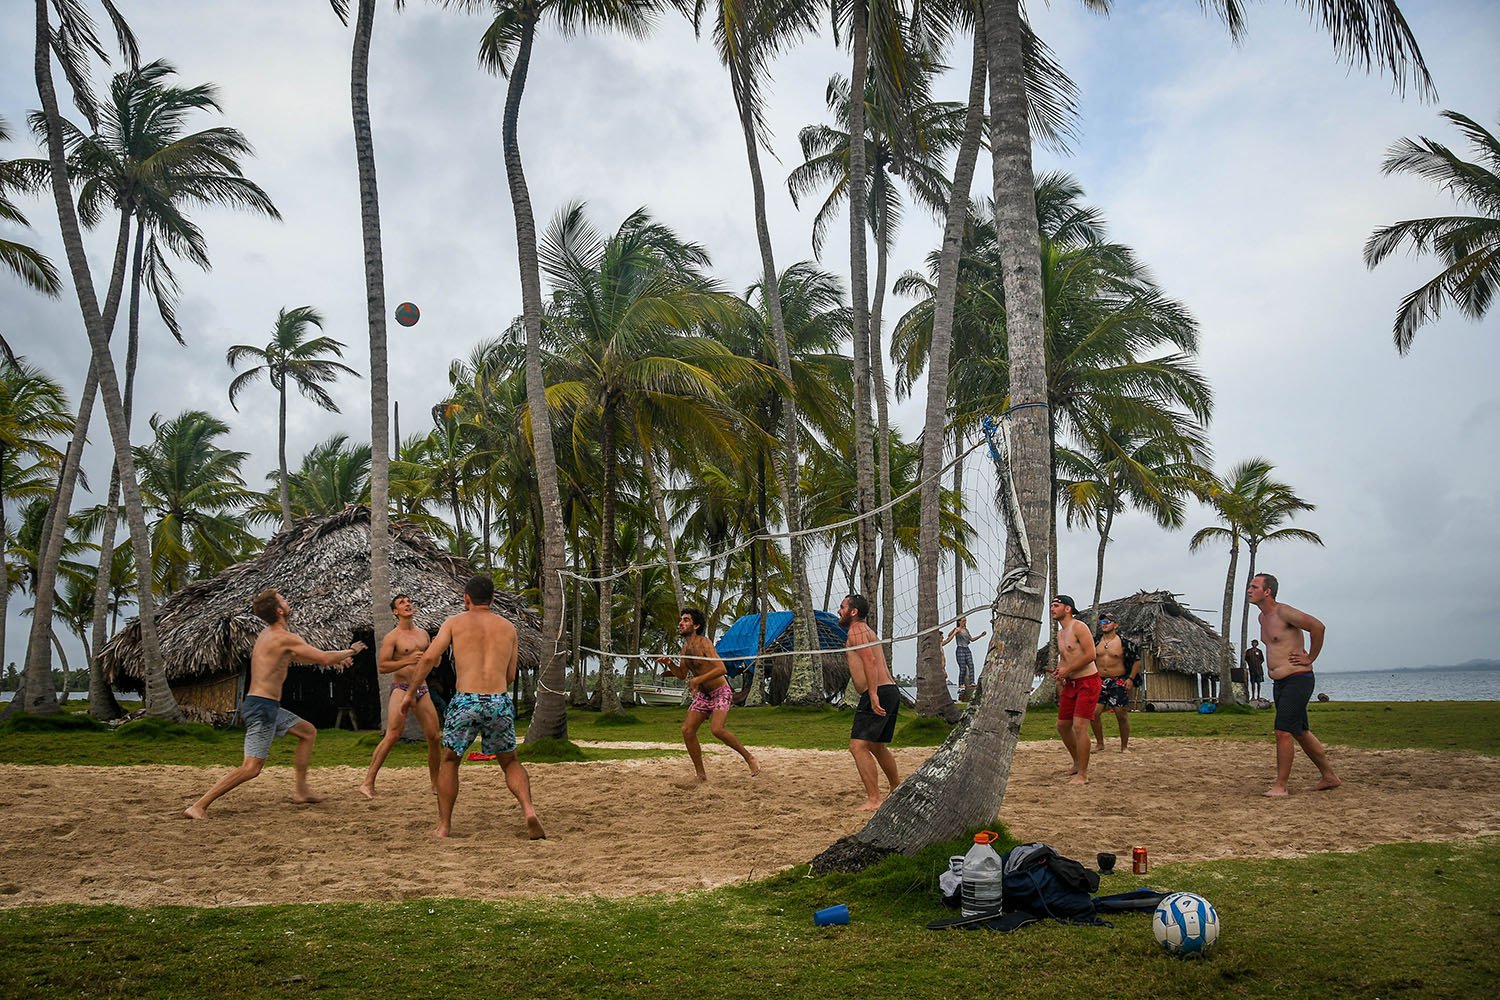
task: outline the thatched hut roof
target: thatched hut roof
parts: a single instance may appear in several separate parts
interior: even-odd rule
[[[1213,627],[1181,605],[1170,591],[1143,591],[1131,596],[1101,603],[1101,611],[1114,615],[1121,633],[1152,653],[1152,670],[1194,674],[1218,674],[1222,652],[1222,638]],[[1092,611],[1081,611],[1077,617],[1097,633],[1096,619]],[[1038,654],[1038,666],[1045,665],[1049,648],[1044,645]]]
[[[353,505],[330,517],[304,517],[270,540],[260,555],[173,594],[157,611],[157,624],[169,682],[239,670],[264,624],[249,611],[252,598],[266,587],[276,587],[292,606],[291,627],[316,648],[337,649],[373,632],[371,620],[369,509]],[[390,523],[392,592],[409,594],[416,605],[416,625],[434,632],[446,617],[461,610],[463,586],[473,571],[467,562],[442,549],[417,527],[393,519]],[[111,683],[135,688],[143,680],[139,622],[133,619],[120,629],[98,656]],[[521,665],[533,669],[540,661],[540,618],[513,595],[497,592],[492,607],[517,626]]]

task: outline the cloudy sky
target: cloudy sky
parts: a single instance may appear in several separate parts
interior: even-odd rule
[[[1455,108],[1494,128],[1500,108],[1500,76],[1493,72],[1500,8],[1490,0],[1411,0],[1405,6],[1440,93],[1434,105],[1336,61],[1330,42],[1295,4],[1251,4],[1249,37],[1240,48],[1187,0],[1151,0],[1098,19],[1070,3],[1034,4],[1037,28],[1081,87],[1081,137],[1070,157],[1039,153],[1038,167],[1070,171],[1107,215],[1112,237],[1135,247],[1169,294],[1187,303],[1202,327],[1201,363],[1218,396],[1211,437],[1219,468],[1259,455],[1319,509],[1296,522],[1322,535],[1327,547],[1267,546],[1261,565],[1283,579],[1282,597],[1328,623],[1322,669],[1388,668],[1494,657],[1500,478],[1491,459],[1500,430],[1500,313],[1479,324],[1454,315],[1421,332],[1409,357],[1397,357],[1388,332],[1398,299],[1436,270],[1432,260],[1396,259],[1369,273],[1359,251],[1377,225],[1452,211],[1451,202],[1425,181],[1380,175],[1383,151],[1401,136],[1459,141],[1437,114]],[[356,369],[367,369],[362,266],[348,89],[350,34],[322,4],[305,0],[121,3],[149,59],[170,59],[184,83],[218,84],[227,122],[245,132],[259,152],[246,171],[273,196],[284,222],[201,211],[215,268],[205,275],[182,266],[185,349],[146,316],[136,439],[151,415],[202,407],[229,419],[252,486],[275,466],[275,411],[270,391],[248,395],[237,415],[226,404],[226,346],[266,343],[278,308],[316,305]],[[480,71],[474,57],[483,22],[412,2],[402,15],[380,8],[370,73],[389,303],[418,302],[423,321],[409,331],[391,324],[391,385],[408,434],[447,387],[447,363],[502,329],[519,310],[513,231],[499,143],[503,82]],[[734,289],[755,281],[759,268],[742,147],[723,70],[684,24],[665,19],[650,40],[540,37],[522,115],[521,139],[536,216],[543,224],[562,203],[581,199],[602,229],[640,206],[712,252],[717,274]],[[779,181],[799,161],[797,129],[826,119],[824,83],[848,61],[826,38],[810,40],[776,65],[769,112],[779,162],[766,163],[778,264],[810,257],[811,210],[796,210]],[[1217,621],[1228,553],[1187,554],[1189,532],[1165,533],[1130,515],[1117,524],[1105,581],[1106,598],[1144,588],[1173,590]],[[19,350],[77,392],[88,356],[74,298],[49,303],[0,275],[0,324]],[[341,416],[292,402],[288,452],[294,457],[337,431],[368,440],[367,385],[350,379],[334,389]],[[0,63],[0,112],[15,129],[37,103],[28,57]],[[1083,602],[1093,589],[1093,536],[1075,532],[1062,542],[1062,584]],[[912,213],[898,243],[893,268],[920,267],[940,224]],[[26,5],[6,4],[0,20],[3,51],[30,54],[33,26]],[[33,204],[31,241],[63,261],[49,206]],[[963,99],[968,43],[960,41],[940,97]],[[107,233],[90,239],[95,284],[107,281]],[[822,263],[847,275],[847,243],[834,236]],[[920,405],[904,402],[892,410],[908,435],[920,427]],[[5,663],[23,656],[22,619],[12,618]],[[97,447],[88,466],[96,484],[108,482],[106,459]],[[0,156],[36,155],[25,140],[9,143]],[[976,191],[987,192],[989,163],[982,160]],[[1213,523],[1200,508],[1191,528]]]

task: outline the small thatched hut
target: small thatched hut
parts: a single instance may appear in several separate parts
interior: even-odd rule
[[[1123,635],[1141,647],[1145,688],[1136,692],[1133,707],[1149,710],[1190,710],[1215,695],[1223,640],[1212,626],[1183,607],[1169,591],[1140,592],[1135,595],[1101,603],[1102,612],[1113,614]],[[1033,704],[1056,703],[1056,694],[1049,680],[1033,697]],[[1092,611],[1082,611],[1077,617],[1097,633],[1096,619]],[[1038,651],[1038,669],[1051,669],[1046,645]]]
[[[182,589],[158,608],[157,622],[168,681],[179,704],[191,717],[221,725],[233,720],[247,683],[250,651],[264,624],[249,611],[252,598],[266,587],[276,587],[292,607],[290,626],[316,648],[339,649],[359,640],[370,646],[347,671],[293,664],[283,690],[283,705],[318,726],[348,724],[356,728],[379,727],[381,711],[371,617],[369,510],[350,506],[334,516],[302,518],[270,540],[259,556]],[[416,606],[416,623],[433,634],[447,616],[462,610],[462,591],[473,569],[463,560],[445,551],[414,525],[390,521],[392,592],[409,594]],[[118,690],[143,690],[139,621],[131,620],[105,645],[99,657],[110,683]],[[517,597],[497,592],[492,606],[516,625],[520,640],[520,670],[534,671],[540,659],[540,620]],[[433,673],[439,693],[451,693],[451,668],[446,663]]]

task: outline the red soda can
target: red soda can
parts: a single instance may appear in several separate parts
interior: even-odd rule
[[[1141,846],[1133,847],[1132,856],[1132,869],[1134,874],[1141,875],[1146,874],[1149,869],[1148,852],[1146,847]]]

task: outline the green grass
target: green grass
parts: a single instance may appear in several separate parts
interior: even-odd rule
[[[15,718],[0,725],[0,763],[117,765],[168,764],[233,767],[242,760],[242,733],[238,730],[217,731],[198,725],[175,726],[147,719],[112,731],[99,728],[84,716],[65,714],[45,719]],[[1344,702],[1310,706],[1313,729],[1325,743],[1378,749],[1411,748],[1466,751],[1500,756],[1500,702],[1426,702],[1366,703]],[[847,747],[851,713],[830,708],[757,708],[732,711],[729,726],[746,745],[836,750]],[[1271,711],[1199,713],[1131,713],[1132,736],[1269,740],[1273,731]],[[581,710],[570,713],[569,736],[572,741],[681,743],[682,708],[637,707],[624,719]],[[314,756],[314,766],[366,766],[380,733],[322,730]],[[942,722],[906,714],[898,726],[894,746],[937,746],[948,731]],[[1056,740],[1054,714],[1045,709],[1029,713],[1022,728],[1022,740]],[[581,758],[536,756],[534,760],[602,760],[680,752],[586,747]],[[426,766],[425,745],[402,743],[393,750],[386,766]],[[277,741],[270,764],[289,763],[290,741]],[[1107,738],[1114,739],[1114,721],[1106,720]]]
[[[1500,838],[1460,844],[1402,844],[1294,860],[1229,861],[1160,867],[1147,880],[1153,887],[1198,891],[1215,904],[1223,926],[1218,951],[1207,961],[1180,961],[1159,953],[1145,915],[1116,916],[1111,927],[1073,927],[1047,922],[1001,937],[987,931],[926,931],[925,922],[945,916],[934,891],[935,874],[958,844],[939,845],[914,858],[894,858],[860,875],[807,878],[803,869],[760,882],[682,896],[517,900],[498,903],[452,900],[199,909],[61,906],[0,910],[0,995],[32,997],[139,997],[442,996],[738,998],[1053,997],[1476,997],[1490,995],[1500,976],[1500,959],[1493,945]],[[848,927],[815,928],[811,911],[834,902],[848,903],[853,917]],[[1142,880],[1120,874],[1106,881],[1105,891],[1124,891]]]

